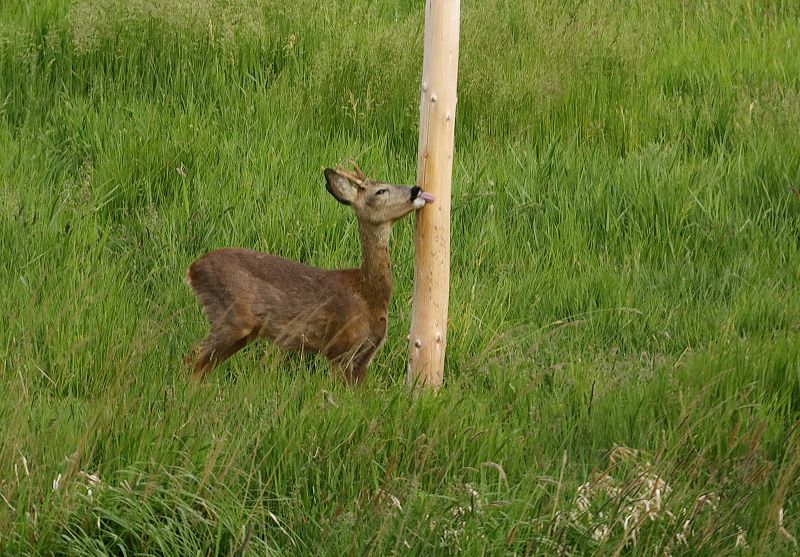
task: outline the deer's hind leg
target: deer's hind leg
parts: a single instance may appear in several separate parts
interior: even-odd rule
[[[211,331],[202,344],[194,366],[194,370],[192,376],[194,380],[201,380],[215,367],[229,358],[257,337],[260,329],[260,324],[250,311],[239,308],[233,307],[215,324],[211,324]]]

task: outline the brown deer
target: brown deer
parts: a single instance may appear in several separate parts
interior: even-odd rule
[[[269,254],[241,248],[226,248],[213,251],[192,263],[188,270],[187,280],[202,305],[211,330],[201,345],[194,364],[193,379],[202,379],[216,366],[256,339],[267,338],[282,349],[321,352],[350,383],[362,382],[367,367],[385,339],[387,328],[387,313],[392,287],[391,265],[388,246],[391,223],[434,201],[434,197],[416,187],[388,184],[368,179],[353,162],[354,171],[325,169],[326,188],[339,202],[352,208],[358,220],[363,260],[360,268],[341,270],[323,270]]]

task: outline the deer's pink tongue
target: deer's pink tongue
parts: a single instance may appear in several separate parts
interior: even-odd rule
[[[431,194],[427,192],[420,192],[419,197],[423,199],[426,203],[432,203],[435,201],[435,197]]]

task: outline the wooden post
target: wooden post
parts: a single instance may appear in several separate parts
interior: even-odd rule
[[[420,102],[420,119],[417,184],[422,190],[433,194],[437,200],[417,213],[415,243],[414,284],[407,379],[410,384],[427,386],[437,389],[442,385],[446,345],[449,288],[451,183],[453,159],[460,16],[460,0],[427,0],[426,5],[423,66]]]

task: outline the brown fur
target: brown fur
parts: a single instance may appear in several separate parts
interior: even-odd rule
[[[187,280],[205,311],[210,330],[195,359],[193,378],[201,379],[216,366],[256,339],[266,338],[285,350],[304,350],[321,353],[339,369],[348,381],[356,383],[363,380],[367,367],[384,340],[387,330],[387,313],[392,287],[391,266],[388,245],[391,223],[419,207],[418,189],[369,181],[356,166],[356,174],[326,168],[326,187],[337,200],[352,207],[358,219],[363,259],[361,268],[341,270],[323,270],[269,254],[241,248],[226,248],[213,251],[193,263],[188,269]]]

